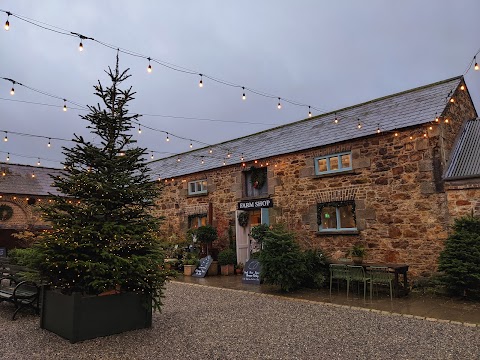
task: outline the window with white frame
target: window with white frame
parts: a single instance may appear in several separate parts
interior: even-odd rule
[[[343,231],[356,230],[355,202],[352,200],[347,201],[343,201],[323,203],[317,204],[317,220],[320,232],[325,231],[331,232],[332,231]]]
[[[190,182],[188,184],[188,195],[192,195],[205,194],[207,193],[207,181],[208,180],[204,179],[203,180],[199,180]]]
[[[352,161],[351,152],[344,152],[321,157],[315,158],[315,174],[318,175],[341,172],[345,171],[352,170]]]
[[[207,214],[205,213],[203,214],[193,214],[188,216],[188,228],[191,229],[195,229],[201,226],[203,226],[207,225]]]

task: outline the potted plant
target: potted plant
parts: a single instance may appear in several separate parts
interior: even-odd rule
[[[244,264],[240,262],[236,266],[235,271],[237,275],[243,275]]]
[[[217,230],[212,226],[210,225],[204,225],[206,226],[201,226],[196,229],[195,234],[197,238],[201,243],[206,245],[206,254],[209,255],[209,246],[213,241],[217,240],[218,236]]]
[[[366,250],[363,245],[359,244],[355,244],[349,251],[348,253],[351,257],[353,262],[356,264],[361,264],[363,261],[363,259],[366,254]]]
[[[74,146],[64,149],[65,160],[63,174],[53,177],[53,185],[63,196],[52,195],[53,201],[42,206],[44,217],[53,227],[34,247],[40,259],[38,267],[40,274],[49,287],[42,292],[40,327],[46,329],[74,342],[151,326],[152,320],[152,308],[160,310],[163,288],[168,272],[163,269],[164,255],[155,232],[158,227],[158,220],[151,213],[159,192],[147,166],[146,150],[135,146],[131,136],[132,123],[139,115],[128,115],[128,102],[134,98],[131,88],[122,89],[123,82],[129,78],[127,71],[120,71],[117,58],[116,67],[107,71],[112,84],[105,89],[100,82],[94,88],[101,101],[97,106],[89,106],[89,113],[80,117],[89,123],[88,127],[99,141],[93,144],[82,136],[74,135]]]
[[[221,274],[224,275],[229,275],[234,274],[234,265],[236,262],[236,254],[234,250],[230,249],[227,249],[220,252],[219,251],[218,260],[219,264],[221,268]]]
[[[189,276],[191,276],[194,272],[198,265],[199,261],[199,260],[196,253],[190,252],[186,252],[183,259],[183,269],[184,275]]]
[[[262,249],[262,244],[265,237],[267,233],[270,229],[268,225],[266,224],[260,224],[251,228],[249,236],[255,240],[259,246],[260,249]]]

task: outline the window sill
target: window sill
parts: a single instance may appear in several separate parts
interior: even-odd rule
[[[346,171],[341,171],[329,173],[323,174],[316,174],[311,177],[315,179],[318,178],[323,178],[336,176],[341,175],[354,175],[358,173],[354,170],[348,170]]]
[[[361,231],[357,230],[341,230],[337,231],[331,230],[333,231],[320,231],[316,232],[316,235],[323,236],[342,235],[359,235]]]
[[[188,193],[187,198],[199,197],[206,196],[208,195],[208,192],[204,192],[206,193],[190,194],[189,195]]]

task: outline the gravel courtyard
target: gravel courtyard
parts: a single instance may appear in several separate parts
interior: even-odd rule
[[[469,359],[480,359],[480,328],[377,313],[277,297],[175,282],[167,284],[166,296],[162,313],[154,313],[153,328],[72,344],[53,334],[39,328],[39,318],[22,312],[16,321],[10,321],[12,306],[7,304],[0,304],[0,359],[208,359]]]

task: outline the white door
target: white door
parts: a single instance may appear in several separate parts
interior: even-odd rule
[[[243,211],[236,210],[235,214],[236,224],[236,245],[237,263],[241,263],[245,264],[248,259],[249,261],[250,253],[250,243],[248,235],[250,231],[250,223],[245,227],[240,226],[238,222],[238,214]]]

